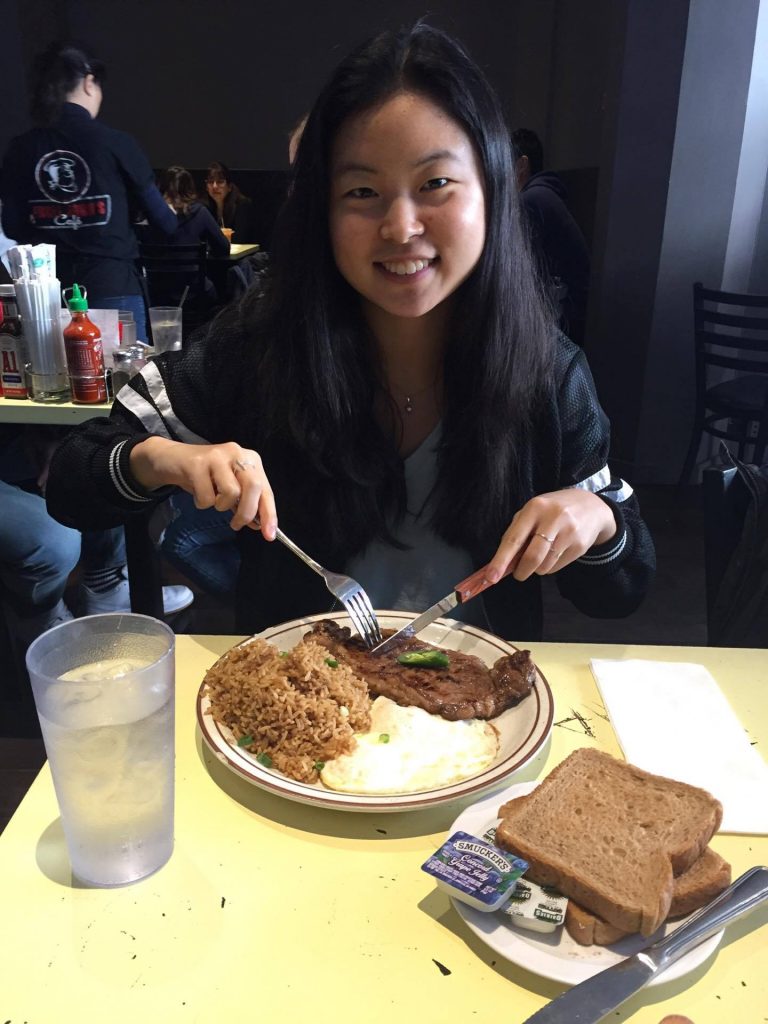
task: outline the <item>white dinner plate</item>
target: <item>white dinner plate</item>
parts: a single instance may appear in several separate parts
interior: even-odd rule
[[[535,683],[529,696],[491,721],[499,734],[499,752],[494,762],[478,775],[433,790],[397,795],[364,795],[335,792],[318,783],[313,784],[296,781],[273,769],[264,767],[247,751],[237,746],[229,729],[215,721],[210,712],[210,703],[202,684],[197,699],[197,717],[204,740],[222,763],[255,785],[292,800],[324,807],[354,811],[394,812],[424,808],[497,788],[530,761],[547,740],[553,726],[554,700],[548,684],[537,669]],[[486,631],[448,619],[438,619],[419,634],[420,639],[447,649],[476,655],[490,666],[501,656],[514,653],[516,648]],[[314,623],[329,618],[344,626],[350,624],[348,615],[340,613],[332,615],[316,615],[275,626],[258,635],[259,639],[268,639],[283,651],[295,646]],[[400,628],[413,618],[413,614],[397,611],[376,611],[381,628]]]
[[[515,926],[501,913],[483,913],[457,900],[452,900],[454,907],[474,934],[503,958],[540,976],[568,985],[577,984],[633,954],[683,923],[687,918],[664,925],[651,939],[637,935],[629,936],[607,947],[578,945],[570,936],[564,926],[551,933],[538,933]],[[449,835],[461,830],[478,837],[498,822],[498,808],[508,800],[531,792],[539,783],[534,781],[514,785],[465,809],[452,824]],[[647,984],[653,986],[682,977],[700,965],[715,951],[723,936],[722,930],[692,950]]]

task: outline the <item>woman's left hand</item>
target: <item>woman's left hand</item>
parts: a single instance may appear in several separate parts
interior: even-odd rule
[[[591,492],[578,488],[569,488],[539,495],[529,500],[515,516],[503,536],[494,557],[488,564],[485,576],[490,582],[497,582],[512,565],[514,578],[521,581],[528,579],[532,574],[544,575],[556,572],[580,557],[593,546],[608,541],[616,534],[617,525],[610,506]]]

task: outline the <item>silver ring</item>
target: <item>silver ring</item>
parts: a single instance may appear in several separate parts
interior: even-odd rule
[[[542,533],[537,532],[533,535],[539,537],[545,540],[551,545],[554,543],[554,538],[550,538]]]
[[[250,468],[256,468],[255,463],[248,461],[236,459],[233,465],[233,470],[244,470]]]

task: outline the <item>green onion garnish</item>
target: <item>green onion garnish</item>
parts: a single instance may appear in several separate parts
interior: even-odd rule
[[[240,737],[237,741],[237,745],[240,747],[245,747],[253,743],[254,738],[251,734]]]
[[[408,666],[413,666],[429,668],[445,668],[449,666],[449,658],[443,651],[435,650],[431,650],[412,651],[401,654],[397,660],[400,664]]]
[[[338,660],[332,657],[325,658],[325,664],[329,666],[329,667],[333,669],[337,668],[339,663]]]
[[[256,759],[259,763],[268,768],[272,766],[272,758],[268,753],[264,752],[257,755]]]

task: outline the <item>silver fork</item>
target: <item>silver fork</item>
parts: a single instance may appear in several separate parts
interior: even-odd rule
[[[323,578],[328,589],[344,606],[354,626],[369,649],[382,642],[381,631],[368,595],[358,582],[348,576],[328,571],[304,552],[278,528],[275,537],[314,571]]]

